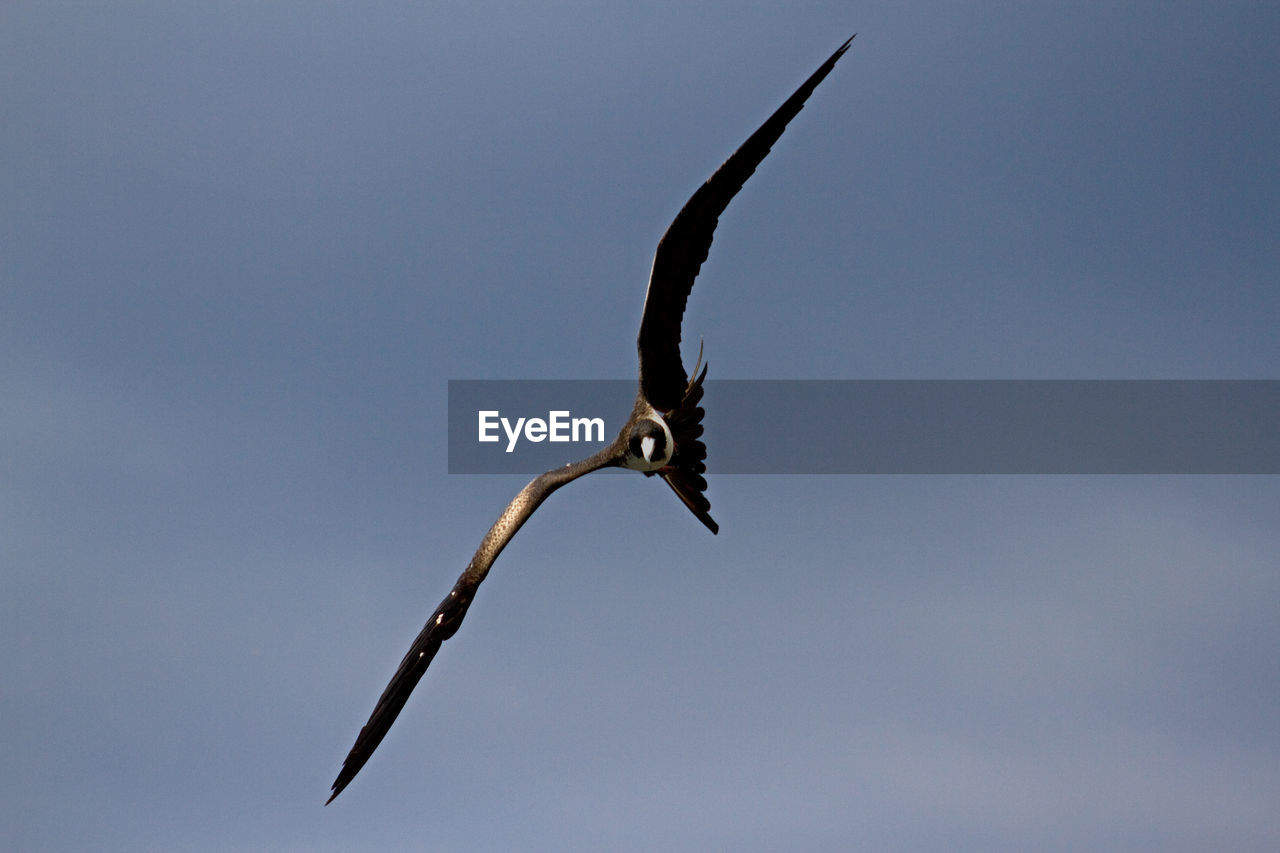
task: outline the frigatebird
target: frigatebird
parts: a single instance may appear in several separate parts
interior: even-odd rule
[[[659,241],[652,266],[638,335],[639,389],[632,414],[612,444],[588,458],[539,475],[517,494],[486,534],[465,570],[423,627],[388,684],[346,758],[326,804],[338,796],[362,768],[386,734],[442,644],[456,633],[477,591],[497,556],[543,501],[558,488],[590,472],[608,467],[622,467],[661,477],[689,509],[713,534],[718,532],[705,491],[705,444],[700,440],[704,410],[699,404],[707,371],[701,351],[693,372],[686,374],[680,352],[682,317],[695,279],[708,255],[719,217],[817,87],[851,45],[852,35],[796,90],[688,200]]]

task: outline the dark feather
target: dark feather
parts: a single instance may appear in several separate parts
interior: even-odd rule
[[[649,405],[665,414],[676,449],[669,464],[657,471],[680,499],[714,533],[718,532],[705,492],[706,448],[701,439],[704,410],[700,406],[706,367],[686,379],[679,353],[680,328],[685,305],[694,280],[708,252],[719,216],[813,91],[848,47],[850,39],[812,75],[689,200],[666,232],[657,249],[638,340],[640,359],[640,393],[631,418],[611,445],[590,458],[542,474],[521,490],[491,527],[456,584],[417,636],[360,732],[333,785],[329,803],[350,783],[378,747],[442,644],[456,633],[476,592],[500,552],[546,497],[563,485],[598,468],[625,465],[628,436],[636,420],[647,415]]]
[[[364,765],[382,740],[402,709],[411,693],[426,671],[442,643],[456,632],[461,623],[478,585],[468,583],[465,572],[448,596],[438,607],[415,640],[379,699],[367,723],[363,726],[338,775],[332,786],[332,793],[325,805],[338,796]]]
[[[703,395],[703,384],[708,368],[701,364],[701,352],[698,361],[702,372],[689,378],[680,403],[666,418],[672,433],[676,448],[670,463],[657,472],[687,507],[713,534],[718,532],[718,525],[709,514],[710,504],[704,493],[707,487],[705,478],[707,450],[700,438],[704,430],[701,421],[706,411],[698,404]]]
[[[667,412],[678,406],[687,378],[680,355],[681,324],[688,297],[703,262],[707,259],[719,216],[776,143],[791,119],[797,115],[810,95],[850,46],[852,36],[798,88],[768,120],[698,189],[679,212],[657,245],[638,338],[641,390],[654,409]]]
[[[332,786],[332,792],[326,804],[336,798],[366,763],[383,739],[442,644],[456,633],[479,586],[485,578],[493,562],[524,523],[550,494],[563,485],[591,471],[620,464],[624,445],[622,436],[612,444],[590,458],[541,474],[521,490],[491,527],[468,565],[449,594],[429,619],[402,660],[357,738]]]

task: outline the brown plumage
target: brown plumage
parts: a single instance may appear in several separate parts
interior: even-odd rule
[[[702,263],[706,260],[719,216],[779,138],[789,122],[851,44],[852,36],[699,188],[679,212],[657,246],[638,337],[640,387],[632,414],[613,443],[589,458],[539,475],[519,492],[490,529],[451,591],[435,610],[401,662],[347,756],[327,802],[336,798],[358,773],[380,743],[443,642],[454,635],[495,559],[523,524],[552,492],[575,479],[603,467],[626,467],[662,477],[691,512],[714,533],[719,531],[705,494],[706,448],[701,440],[703,409],[699,404],[707,371],[700,358],[691,375],[684,372],[679,348],[682,319],[687,299]]]

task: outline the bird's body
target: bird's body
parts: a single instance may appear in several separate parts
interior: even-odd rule
[[[809,96],[851,44],[852,36],[695,192],[676,217],[657,246],[638,337],[640,387],[632,414],[613,443],[589,458],[541,474],[521,490],[492,525],[457,582],[426,623],[399,666],[360,733],[331,789],[330,803],[357,774],[384,737],[443,642],[456,633],[480,585],[500,552],[535,510],[556,489],[588,473],[607,467],[623,467],[662,477],[694,515],[715,534],[719,527],[710,515],[704,476],[706,449],[701,440],[703,409],[699,406],[706,369],[700,359],[692,372],[686,375],[680,353],[680,329],[686,302],[702,263],[706,260],[719,216],[766,155]]]

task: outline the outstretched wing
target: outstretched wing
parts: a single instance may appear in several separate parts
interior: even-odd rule
[[[466,568],[451,591],[432,614],[398,667],[357,738],[332,786],[332,792],[326,804],[333,801],[359,772],[382,741],[443,642],[456,633],[479,586],[485,578],[494,561],[523,524],[549,495],[563,485],[591,471],[620,464],[623,452],[620,439],[591,457],[539,475],[521,490],[491,527]]]
[[[812,92],[831,70],[850,45],[852,36],[798,88],[784,103],[693,195],[679,212],[658,244],[651,272],[638,339],[641,390],[650,405],[663,412],[671,411],[679,404],[687,382],[679,350],[681,323],[688,296],[702,264],[708,256],[718,218],[780,137],[790,120],[796,116]]]
[[[400,712],[414,688],[425,673],[441,644],[457,631],[474,596],[479,581],[470,582],[465,572],[418,635],[382,694],[367,722],[362,728],[339,773],[332,786],[332,793],[325,805],[333,801],[357,774],[380,743]]]

